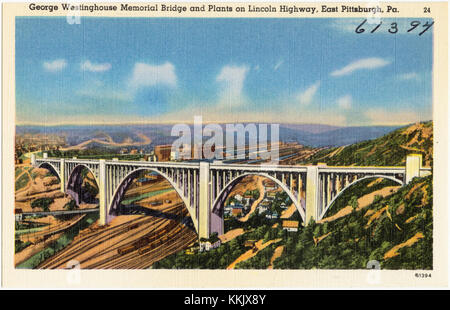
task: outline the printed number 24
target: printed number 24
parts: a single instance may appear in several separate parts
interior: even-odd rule
[[[424,13],[431,13],[431,11],[429,7],[424,7]]]

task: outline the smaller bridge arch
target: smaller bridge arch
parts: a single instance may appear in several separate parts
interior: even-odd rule
[[[224,234],[223,220],[222,211],[223,213],[224,204],[226,199],[232,190],[241,180],[247,176],[258,176],[266,178],[275,182],[283,191],[287,193],[292,202],[296,207],[297,210],[300,214],[302,221],[305,221],[306,216],[305,211],[302,205],[298,203],[297,199],[295,196],[286,185],[276,178],[266,173],[262,172],[246,172],[239,175],[229,181],[220,192],[217,197],[213,203],[211,210],[211,232],[216,232],[220,234]]]
[[[124,176],[122,180],[120,180],[119,184],[112,195],[111,200],[106,213],[108,217],[113,217],[117,215],[119,206],[122,199],[128,187],[131,183],[141,172],[146,171],[153,172],[161,175],[164,179],[168,181],[171,186],[176,192],[183,202],[188,212],[194,225],[195,230],[198,234],[198,225],[194,211],[188,202],[188,200],[183,193],[183,190],[179,188],[175,182],[167,175],[159,170],[151,167],[141,167],[133,170]]]
[[[336,195],[329,203],[324,209],[320,215],[319,219],[322,219],[325,215],[326,213],[333,204],[347,189],[360,182],[367,179],[376,178],[381,178],[390,180],[395,182],[399,184],[400,185],[404,185],[403,181],[400,180],[392,176],[382,175],[366,175],[368,176],[361,177],[350,183],[341,190]]]
[[[60,170],[59,168],[54,166],[51,162],[43,162],[38,165],[38,168],[43,168],[48,170],[57,177],[58,177],[58,180],[61,181],[61,176],[59,170]]]
[[[67,180],[67,184],[65,186],[65,192],[71,196],[75,201],[78,206],[81,202],[82,196],[81,189],[83,178],[82,173],[83,169],[87,169],[93,176],[96,183],[97,188],[99,189],[99,181],[94,172],[90,167],[84,164],[80,163],[75,166],[71,171],[67,171],[69,176]]]

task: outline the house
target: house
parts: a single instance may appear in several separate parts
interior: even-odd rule
[[[283,230],[287,230],[289,232],[297,232],[298,230],[299,222],[297,221],[288,220],[284,220],[282,223],[282,226]]]
[[[267,191],[266,197],[271,200],[275,199],[277,192],[273,190],[268,192]]]
[[[268,211],[271,204],[270,201],[266,200],[262,200],[264,201],[262,202],[258,205],[258,214],[264,213],[264,212]]]
[[[244,247],[249,247],[253,248],[255,246],[256,242],[256,240],[246,240],[244,243]]]
[[[276,190],[278,186],[277,185],[274,181],[270,180],[264,180],[263,182],[263,186],[264,186],[266,191]]]
[[[240,194],[236,194],[234,197],[234,199],[240,202],[242,202],[243,198]]]
[[[209,240],[204,241],[200,241],[199,246],[199,252],[208,251],[212,249],[218,248],[221,244],[221,240],[218,238],[213,238],[213,241]]]
[[[276,211],[270,212],[270,210],[266,216],[267,219],[277,219],[279,217],[277,212]]]
[[[251,193],[247,193],[245,194],[244,194],[243,198],[246,199],[253,199],[253,194]]]
[[[242,215],[243,211],[243,209],[241,208],[233,208],[232,211],[232,215],[234,216],[238,216]]]
[[[253,195],[248,193],[249,194],[245,194],[243,197],[243,202],[247,205],[251,205],[251,203],[252,203],[254,199]]]
[[[200,252],[207,251],[217,248],[221,245],[222,242],[218,236],[217,233],[213,233],[208,239],[202,238],[200,240],[199,246],[199,250]]]
[[[230,205],[228,205],[224,207],[224,216],[228,216],[231,215],[233,207]]]

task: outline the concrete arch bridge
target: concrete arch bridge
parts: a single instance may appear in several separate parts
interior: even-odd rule
[[[45,152],[43,158],[37,158],[34,153],[31,158],[33,166],[47,168],[57,175],[61,182],[61,191],[69,194],[79,203],[82,178],[81,171],[85,168],[89,169],[96,179],[99,189],[99,202],[100,224],[107,224],[112,218],[118,214],[120,203],[128,186],[141,170],[157,172],[169,182],[180,196],[187,208],[199,237],[208,238],[213,231],[222,234],[224,230],[223,219],[223,206],[226,198],[234,186],[244,177],[250,175],[262,176],[272,180],[286,192],[295,205],[302,219],[306,223],[312,219],[319,220],[323,218],[334,200],[353,184],[366,178],[373,177],[378,177],[390,179],[402,185],[409,183],[414,177],[427,175],[431,173],[431,168],[422,168],[422,156],[417,154],[408,155],[404,167],[334,167],[323,165],[305,166],[254,165],[224,164],[220,162],[150,162],[142,161],[90,160],[55,158],[49,158]]]

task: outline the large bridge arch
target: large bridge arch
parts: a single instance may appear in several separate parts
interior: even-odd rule
[[[52,163],[48,162],[43,162],[38,165],[38,168],[43,168],[48,170],[57,177],[58,177],[58,180],[61,181],[61,176],[59,170],[59,168],[55,167]]]
[[[322,219],[325,215],[326,213],[333,204],[347,189],[360,182],[367,179],[376,178],[381,178],[390,180],[395,182],[399,184],[400,185],[404,185],[404,183],[400,180],[392,176],[382,175],[366,175],[368,176],[361,177],[350,183],[346,186],[340,191],[336,195],[323,210],[321,215],[320,215],[319,219]]]
[[[271,180],[275,182],[283,191],[287,193],[289,197],[296,207],[301,217],[303,222],[304,222],[306,218],[305,211],[294,195],[288,187],[276,178],[266,173],[260,172],[246,172],[236,177],[228,182],[220,192],[214,202],[211,211],[211,232],[217,232],[220,234],[224,233],[223,221],[223,217],[222,213],[226,199],[233,189],[241,180],[247,176],[258,176],[266,178]]]
[[[69,176],[67,181],[67,185],[65,187],[65,192],[71,196],[75,201],[78,206],[81,202],[81,186],[83,181],[82,172],[86,168],[93,176],[96,183],[97,188],[99,188],[99,181],[94,172],[91,168],[84,164],[78,164],[69,172]]]
[[[195,230],[198,234],[198,224],[195,215],[194,211],[188,202],[188,200],[183,193],[183,190],[179,188],[175,182],[167,175],[159,170],[151,167],[142,167],[134,170],[125,175],[117,187],[114,191],[110,201],[106,214],[109,216],[113,216],[117,215],[118,209],[121,202],[128,187],[131,183],[141,172],[146,171],[153,172],[161,175],[164,179],[168,181],[171,186],[176,192],[183,202],[191,218],[194,225]]]

